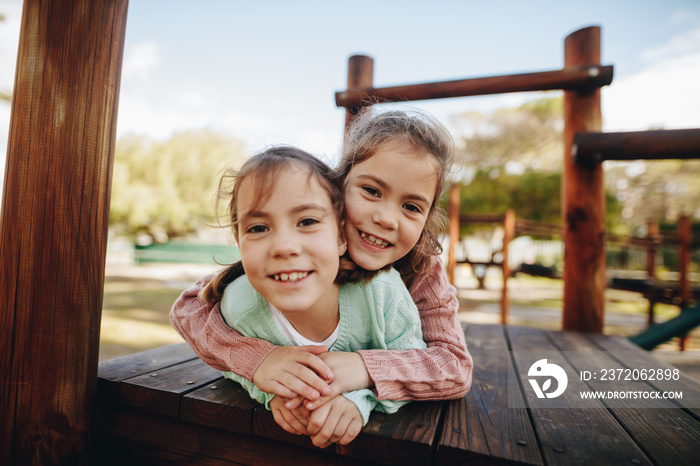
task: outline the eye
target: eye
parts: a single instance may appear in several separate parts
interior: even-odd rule
[[[253,225],[245,230],[245,233],[254,234],[258,234],[263,233],[268,231],[268,227],[264,225]]]
[[[407,210],[412,213],[416,213],[421,214],[422,210],[419,205],[413,204],[408,203],[403,205],[403,208]]]
[[[304,227],[308,227],[319,223],[321,222],[317,219],[313,218],[303,218],[298,224],[299,226]]]
[[[375,197],[379,197],[380,194],[378,190],[373,187],[369,186],[363,186],[362,189],[369,195]]]

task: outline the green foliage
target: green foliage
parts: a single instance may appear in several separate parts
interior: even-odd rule
[[[539,171],[529,170],[521,175],[500,173],[495,175],[493,171],[480,169],[469,185],[460,185],[461,201],[461,212],[466,214],[489,213],[502,213],[512,207],[519,218],[550,223],[560,223],[561,215],[560,193],[561,177],[560,173],[547,173]]]
[[[540,170],[559,171],[561,167],[561,155],[563,151],[562,131],[563,125],[562,113],[563,105],[561,97],[549,97],[526,103],[517,108],[500,109],[485,115],[475,112],[467,112],[455,117],[455,125],[463,129],[464,134],[461,140],[463,147],[462,153],[464,163],[474,168],[503,167],[507,164]]]
[[[613,193],[623,206],[621,213],[622,220],[627,227],[628,234],[644,231],[645,226],[650,220],[661,224],[668,223],[675,225],[682,214],[700,217],[700,182],[700,160],[654,160],[652,161],[616,162],[606,162],[604,166],[606,187]]]
[[[242,143],[235,138],[205,130],[177,133],[168,141],[158,142],[140,135],[129,135],[120,139],[116,147],[110,216],[110,225],[115,226],[124,233],[132,235],[145,231],[158,240],[168,237],[181,236],[195,231],[211,221],[214,215],[213,202],[219,174],[224,167],[239,162],[244,154]]]
[[[548,98],[527,102],[518,108],[497,110],[487,115],[472,112],[464,113],[456,118],[456,124],[463,129],[462,146],[463,177],[460,187],[461,199],[461,214],[500,214],[511,208],[515,210],[517,218],[554,224],[561,224],[561,177],[563,162],[563,118],[561,97]],[[607,193],[607,229],[617,229],[622,208],[616,197]]]

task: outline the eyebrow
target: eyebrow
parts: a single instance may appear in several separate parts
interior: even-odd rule
[[[325,214],[329,214],[329,210],[320,204],[312,203],[306,203],[308,204],[303,204],[293,207],[288,213],[294,214],[298,214],[305,211],[312,210],[316,210],[321,211]],[[254,211],[247,212],[241,217],[241,221],[251,218],[257,219],[258,218],[266,218],[270,216],[269,214],[263,211],[257,210],[252,210]]]
[[[385,181],[371,174],[361,174],[357,176],[357,179],[368,179],[373,181],[381,187],[386,189],[388,185]],[[430,205],[431,203],[426,197],[419,194],[411,193],[406,196],[410,200],[421,201],[426,204]]]

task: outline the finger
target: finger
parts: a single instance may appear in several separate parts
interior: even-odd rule
[[[277,381],[271,381],[270,384],[271,388],[270,389],[270,393],[286,398],[294,398],[298,396],[298,393],[292,390],[283,384]]]
[[[300,422],[302,421],[289,413],[289,416],[286,417],[287,424],[295,431],[293,432],[297,432],[302,435],[308,435],[308,432],[304,423]]]
[[[313,411],[319,408],[324,405],[329,401],[333,398],[332,397],[326,396],[319,398],[315,400],[305,400],[304,403],[304,407],[310,411]]]
[[[357,419],[352,419],[347,428],[343,437],[336,442],[341,445],[346,445],[353,441],[357,436],[360,432],[362,427],[362,422]]]
[[[331,443],[336,443],[345,436],[348,427],[351,419],[347,416],[342,415],[335,426],[331,435],[328,441]]]
[[[284,406],[291,411],[303,406],[304,400],[305,399],[300,396],[295,396],[287,401]]]
[[[296,360],[310,369],[317,375],[327,381],[333,380],[333,373],[329,366],[317,355],[328,351],[326,347],[314,347],[317,348],[324,348],[325,351],[316,352],[308,351],[303,351],[295,353]]]
[[[321,430],[328,415],[330,410],[329,405],[325,405],[312,412],[309,418],[309,422],[307,426],[307,430],[311,436],[317,435]]]
[[[303,405],[293,410],[292,411],[296,417],[300,418],[305,420],[305,425],[308,425],[309,420],[311,416],[311,412],[304,407],[303,408]]]
[[[296,429],[289,424],[280,410],[272,410],[274,420],[278,425],[286,431],[293,434],[300,435],[302,434]]]
[[[312,384],[306,382],[308,381],[317,383],[321,387],[325,386],[325,391],[329,391],[327,384],[312,371],[304,366],[298,364],[278,376],[277,382],[284,386],[287,390],[291,390],[294,394],[287,398],[292,398],[298,396],[309,399],[314,400],[321,396],[321,392],[315,388]]]
[[[318,446],[332,443],[331,439],[333,436],[337,425],[341,417],[341,414],[339,410],[331,410],[326,417],[321,428],[312,440],[314,444]],[[316,412],[312,413],[312,420],[314,416]]]
[[[322,354],[328,352],[328,347],[325,345],[308,345],[304,346],[300,346],[296,348],[298,348],[309,352],[316,355]]]
[[[318,357],[307,353],[299,353],[295,359],[295,363],[288,366],[285,373],[289,374],[304,384],[321,393],[326,394],[330,392],[329,386],[329,382],[334,376],[327,367]],[[328,370],[328,373],[321,375],[316,371]]]

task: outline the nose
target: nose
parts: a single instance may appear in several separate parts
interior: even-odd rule
[[[296,235],[288,232],[281,232],[274,234],[272,240],[270,254],[273,258],[289,258],[300,254],[301,250],[301,245]]]
[[[376,210],[372,216],[372,221],[383,229],[386,230],[395,230],[398,225],[397,215],[389,208],[385,207]]]

